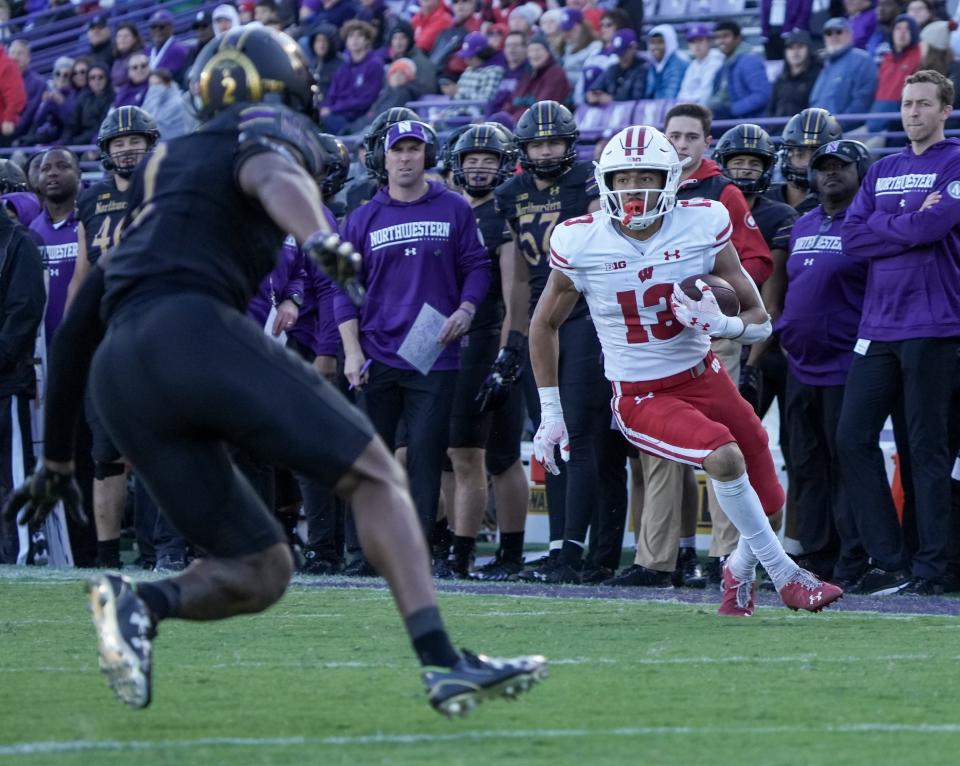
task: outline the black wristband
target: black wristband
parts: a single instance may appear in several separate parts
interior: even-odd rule
[[[523,349],[524,343],[526,342],[526,338],[521,332],[514,330],[509,330],[505,347],[510,349],[519,351]]]

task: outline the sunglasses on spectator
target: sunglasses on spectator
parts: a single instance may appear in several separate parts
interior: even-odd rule
[[[79,69],[77,70],[73,70],[72,74],[75,76],[82,75],[87,75],[88,71],[89,70],[83,69]]]
[[[827,37],[843,34],[846,30],[844,29],[839,29],[835,28],[836,29],[832,29],[824,31],[824,36]]]
[[[149,65],[148,63],[137,63],[133,64],[130,64],[128,67],[129,70],[136,70],[147,69]]]
[[[90,80],[96,81],[99,80],[105,80],[106,76],[103,74],[90,74],[88,78]]]
[[[72,72],[68,70],[64,70],[56,73],[56,76],[60,78],[68,78],[72,76]]]

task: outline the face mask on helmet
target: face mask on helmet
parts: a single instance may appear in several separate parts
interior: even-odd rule
[[[125,178],[130,178],[136,169],[152,151],[153,143],[148,137],[141,134],[128,134],[129,136],[138,135],[145,140],[143,145],[131,148],[127,148],[120,150],[114,150],[111,145],[116,142],[119,137],[111,140],[107,156],[102,160],[104,167],[120,177]]]
[[[529,142],[522,143],[520,147],[520,164],[523,170],[533,173],[536,177],[546,180],[552,180],[562,175],[573,166],[576,160],[576,150],[572,141],[566,140],[566,151],[561,156],[554,158],[544,158],[532,159],[529,155]]]
[[[639,189],[607,190],[601,197],[601,210],[624,226],[634,231],[642,231],[648,228],[675,206],[676,199],[675,194],[671,195],[665,188],[653,189]]]

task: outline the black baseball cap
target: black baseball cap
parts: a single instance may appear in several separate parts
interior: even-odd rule
[[[825,158],[830,157],[836,158],[848,164],[859,162],[863,156],[864,146],[859,142],[847,139],[843,139],[828,142],[817,149],[812,156],[810,162],[810,167],[814,167],[818,162]]]
[[[192,23],[192,28],[195,29],[207,26],[212,26],[212,14],[208,11],[198,11]]]

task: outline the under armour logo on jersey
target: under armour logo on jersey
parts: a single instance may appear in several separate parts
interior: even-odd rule
[[[405,248],[404,251],[404,255],[408,257],[411,256],[416,255],[417,251],[418,250],[414,247],[409,247],[411,248]]]
[[[815,259],[816,258],[805,258],[803,262],[804,267],[805,266],[810,266],[814,265]]]
[[[638,272],[638,276],[642,283],[653,277],[654,267],[645,267]]]
[[[664,253],[664,260],[668,262],[671,258],[680,259],[680,249],[675,249],[673,253],[666,251]]]

